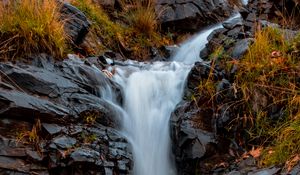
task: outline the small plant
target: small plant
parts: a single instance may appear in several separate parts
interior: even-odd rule
[[[62,57],[66,48],[67,35],[64,31],[64,23],[60,19],[59,7],[56,1],[52,0],[44,0],[40,1],[34,0],[24,0],[20,1],[0,1],[0,60],[7,59],[14,59],[17,57],[25,57],[32,54],[44,52],[58,57]]]
[[[99,112],[86,112],[80,115],[83,117],[83,118],[85,122],[85,123],[89,124],[93,124],[95,123],[98,116],[99,116]]]
[[[152,0],[148,0],[140,1],[134,0],[136,1],[130,1],[132,8],[127,17],[131,27],[138,32],[150,37],[156,34],[158,26],[157,19],[157,15],[155,11],[155,2]]]
[[[40,140],[40,138],[39,134],[41,130],[41,124],[39,119],[37,119],[35,124],[33,126],[31,130],[32,131],[22,131],[18,134],[17,138],[18,142],[21,142],[29,144],[33,144],[38,145],[38,144]]]
[[[86,134],[88,133],[82,132],[80,135],[81,138],[84,143],[91,143],[97,140],[97,135],[95,134],[88,134],[90,135]]]

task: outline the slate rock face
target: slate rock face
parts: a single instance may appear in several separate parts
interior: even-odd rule
[[[60,11],[62,15],[62,19],[64,19],[65,23],[65,29],[68,35],[70,36],[73,43],[73,44],[78,45],[82,43],[85,38],[85,37],[89,31],[89,28],[91,24],[88,20],[86,16],[80,10],[68,3],[66,3],[62,2],[62,6],[60,10]]]
[[[117,131],[118,124],[114,109],[111,105],[102,98],[105,88],[112,87],[112,92],[116,94],[121,104],[122,98],[121,91],[119,86],[106,77],[99,68],[89,63],[88,60],[81,60],[75,56],[61,62],[54,62],[52,58],[46,55],[42,54],[31,58],[34,60],[29,64],[19,63],[15,64],[9,63],[0,63],[1,78],[0,83],[0,174],[30,174],[34,173],[43,174],[117,174],[128,174],[132,168],[132,156],[127,142]]]
[[[212,108],[199,108],[195,102],[189,100],[189,96],[191,96],[198,86],[198,83],[207,79],[210,72],[210,66],[203,63],[198,62],[192,69],[188,76],[187,80],[187,84],[185,90],[184,100],[178,105],[173,113],[172,113],[170,121],[171,133],[171,137],[173,142],[173,146],[172,146],[175,157],[177,168],[179,174],[195,174],[196,172],[197,162],[206,156],[209,156],[215,153],[217,141],[216,135],[215,120],[214,114]]]
[[[216,23],[225,19],[230,16],[233,12],[233,8],[227,1],[219,0],[209,1],[211,0],[173,0],[169,1],[165,0],[158,0],[156,7],[157,12],[163,29],[167,30],[165,31],[172,30],[183,31],[187,32],[192,31],[198,31],[202,28],[207,26],[207,25]]]

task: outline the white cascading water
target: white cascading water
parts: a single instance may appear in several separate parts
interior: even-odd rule
[[[142,63],[134,61],[127,61],[125,66],[116,66],[116,73],[113,77],[114,81],[121,85],[124,92],[124,97],[123,106],[119,105],[113,96],[111,89],[108,86],[101,90],[102,97],[114,106],[119,115],[119,119],[122,127],[120,133],[124,135],[132,147],[134,165],[133,172],[134,175],[172,175],[176,174],[176,169],[172,158],[170,141],[169,124],[170,115],[180,101],[182,97],[183,90],[186,77],[195,62],[201,60],[199,56],[200,51],[204,48],[209,34],[214,30],[223,26],[219,24],[205,30],[180,46],[177,53],[173,57],[172,62],[164,62]]]
[[[196,62],[196,61],[200,61],[200,51],[204,49],[206,44],[208,43],[207,38],[211,33],[213,31],[219,28],[222,28],[222,24],[218,24],[204,30],[198,34],[196,35],[191,39],[182,44],[173,57],[172,61],[182,62],[186,64],[192,64]]]
[[[129,117],[122,120],[123,129],[122,131],[126,138],[131,143],[134,161],[134,175],[169,175],[176,174],[170,155],[172,155],[170,149],[169,127],[168,123],[170,114],[174,109],[176,105],[181,99],[184,80],[191,66],[175,62],[157,62],[150,64],[146,64],[137,70],[129,70],[132,71],[130,75],[126,75],[127,72],[118,73],[119,78],[125,81],[119,82],[123,87],[125,95],[124,102],[124,109]]]
[[[188,73],[195,62],[200,60],[199,56],[200,50],[204,48],[207,41],[207,36],[215,29],[222,26],[217,25],[201,33],[196,37],[185,43],[180,47],[172,62],[164,62],[140,63],[132,61],[128,61],[126,67],[120,66],[116,68],[116,73],[113,80],[121,85],[124,92],[124,104],[123,108],[126,114],[121,120],[122,126],[122,133],[131,144],[133,153],[134,165],[133,174],[138,175],[172,175],[176,174],[176,169],[172,158],[170,142],[169,123],[170,115],[182,98],[184,83]]]

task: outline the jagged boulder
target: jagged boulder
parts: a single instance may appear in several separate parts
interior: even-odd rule
[[[158,0],[156,7],[156,10],[158,14],[162,27],[166,31],[170,30],[183,31],[198,31],[202,28],[207,26],[207,25],[216,23],[225,19],[233,13],[233,7],[227,1],[217,0],[213,1],[207,0],[170,0],[172,1],[164,0]]]
[[[72,44],[79,45],[83,42],[85,38],[89,31],[89,28],[91,24],[88,20],[84,13],[69,3],[61,2],[61,7],[60,11],[62,15],[62,19],[65,23],[65,28],[66,32],[71,39],[72,43]]]
[[[210,66],[203,63],[197,62],[190,72],[187,79],[187,84],[185,90],[184,100],[178,105],[173,113],[172,113],[170,121],[171,131],[171,136],[173,143],[173,150],[175,157],[177,167],[179,174],[195,174],[196,172],[197,163],[205,156],[209,156],[215,153],[217,141],[215,124],[214,109],[209,106],[203,108],[198,106],[197,103],[190,98],[195,92],[199,82],[203,81],[208,78],[210,71]]]

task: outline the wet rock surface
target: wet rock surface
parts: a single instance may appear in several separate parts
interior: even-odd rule
[[[54,62],[50,56],[42,55],[36,56],[30,64],[19,63],[15,64],[8,63],[0,63],[1,79],[0,84],[0,174],[128,174],[132,167],[132,156],[130,152],[128,143],[117,131],[117,120],[115,117],[114,110],[110,104],[101,98],[101,89],[111,86],[114,91],[118,92],[120,101],[122,98],[120,94],[121,92],[118,85],[109,80],[97,67],[74,58],[60,62]]]
[[[203,161],[222,152],[222,146],[219,140],[217,123],[218,123],[216,112],[217,114],[217,109],[211,100],[211,97],[201,93],[199,86],[199,82],[205,82],[210,76],[213,81],[219,84],[218,87],[220,101],[227,100],[222,97],[229,96],[225,98],[234,98],[230,90],[226,91],[229,85],[231,86],[225,78],[224,80],[222,73],[215,71],[211,72],[211,66],[209,62],[197,62],[190,72],[187,78],[187,82],[183,99],[184,99],[176,108],[171,117],[171,135],[173,142],[173,150],[175,157],[177,167],[179,174],[194,174],[198,172],[211,174],[211,169],[206,171],[205,167],[201,167],[201,170],[198,169],[200,164],[205,164]]]

